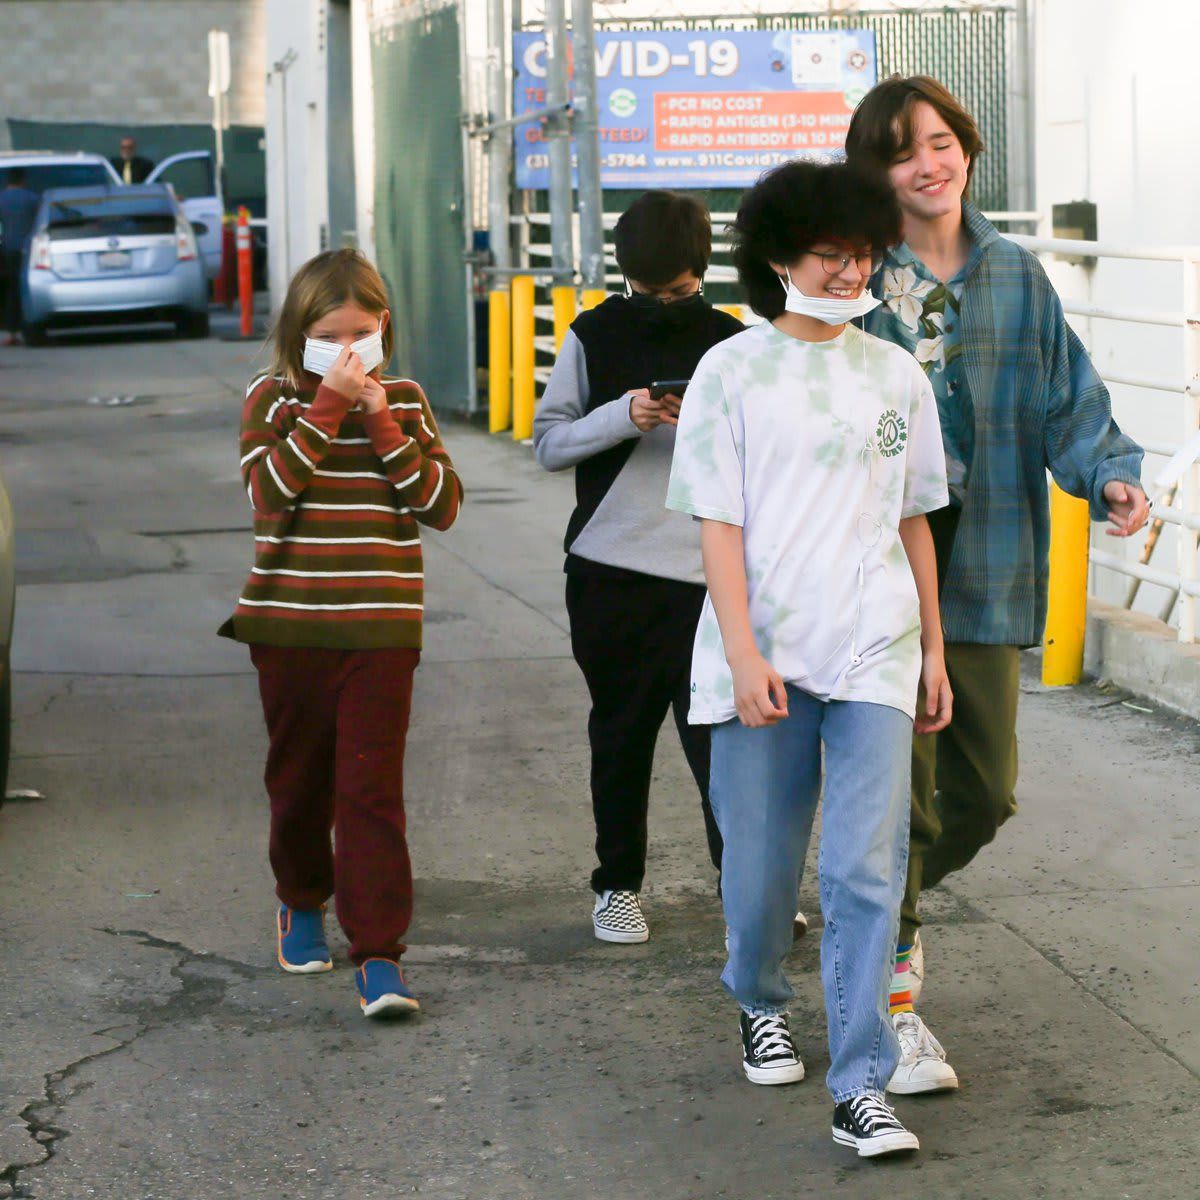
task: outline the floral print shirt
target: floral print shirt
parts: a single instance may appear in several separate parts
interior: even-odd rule
[[[975,432],[974,407],[963,369],[960,335],[962,290],[977,249],[973,246],[970,260],[948,283],[941,282],[904,242],[886,256],[880,279],[886,332],[876,327],[876,332],[913,353],[927,374],[937,403],[946,455],[947,478],[951,504],[962,506],[974,452]]]

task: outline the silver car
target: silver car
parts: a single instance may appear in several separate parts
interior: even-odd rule
[[[48,329],[112,322],[172,321],[183,336],[203,337],[208,335],[207,280],[192,227],[171,190],[165,184],[50,189],[43,194],[22,274],[24,334],[27,345],[44,344]]]

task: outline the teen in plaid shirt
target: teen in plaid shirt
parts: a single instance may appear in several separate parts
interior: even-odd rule
[[[946,730],[914,740],[910,861],[890,1006],[904,1057],[888,1088],[904,1094],[958,1087],[943,1050],[913,1010],[923,973],[917,906],[920,891],[968,864],[1016,809],[1019,650],[1041,641],[1046,612],[1049,530],[1047,469],[1064,491],[1088,500],[1093,520],[1109,522],[1112,536],[1128,537],[1144,525],[1149,508],[1139,480],[1142,450],[1114,423],[1107,391],[1066,317],[1038,259],[1000,234],[966,198],[976,157],[983,147],[975,122],[952,95],[931,77],[893,77],[876,86],[858,107],[847,135],[848,160],[887,173],[904,216],[904,241],[890,251],[871,285],[884,303],[864,320],[868,331],[910,349],[927,372],[937,402],[947,460],[950,506],[928,516],[937,552],[947,667],[955,698],[954,720]]]

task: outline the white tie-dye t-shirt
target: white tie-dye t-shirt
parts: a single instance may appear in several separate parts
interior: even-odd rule
[[[921,661],[919,607],[914,578],[899,536],[899,520],[947,505],[945,459],[934,397],[921,366],[905,350],[848,326],[833,341],[802,342],[765,323],[720,343],[703,357],[685,394],[666,505],[694,516],[742,526],[751,624],[758,648],[785,680],[822,699],[874,702],[914,714]],[[736,716],[731,676],[710,597],[697,629],[692,668],[690,723],[714,725]]]

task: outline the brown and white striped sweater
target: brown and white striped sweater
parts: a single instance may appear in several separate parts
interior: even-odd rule
[[[419,385],[410,380],[383,379],[390,410],[374,414],[346,410],[346,400],[307,373],[299,391],[270,376],[255,380],[248,388],[241,429],[241,473],[255,514],[255,564],[233,614],[219,632],[246,643],[348,649],[422,646],[423,568],[418,523],[445,530],[456,520],[462,498],[462,485],[443,446],[432,412]]]

